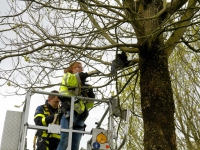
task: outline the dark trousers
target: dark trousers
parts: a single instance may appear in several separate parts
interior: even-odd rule
[[[51,150],[56,150],[58,146],[59,142],[59,140],[54,138],[49,138],[49,139],[38,137],[37,144],[36,143],[37,147],[36,150],[48,150],[46,149]]]

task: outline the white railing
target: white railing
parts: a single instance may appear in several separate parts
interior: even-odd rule
[[[36,129],[48,130],[48,127],[43,126],[31,125],[28,124],[29,109],[30,107],[31,96],[36,93],[39,94],[49,95],[53,95],[67,97],[71,97],[71,98],[70,121],[69,128],[69,129],[60,129],[60,132],[69,132],[69,134],[68,143],[72,143],[72,133],[74,132],[81,133],[85,134],[92,135],[91,131],[85,131],[73,130],[73,128],[70,128],[71,127],[73,126],[73,117],[71,117],[72,116],[74,115],[74,103],[76,99],[84,99],[88,101],[102,102],[108,104],[108,107],[102,117],[98,123],[97,122],[96,128],[100,128],[101,126],[101,124],[109,112],[108,123],[108,130],[111,131],[113,130],[114,122],[113,117],[111,117],[113,113],[113,109],[116,109],[111,106],[113,106],[113,102],[112,100],[112,104],[110,100],[96,99],[84,97],[76,96],[67,96],[63,94],[53,93],[49,92],[37,91],[29,91],[26,96],[25,98],[23,111],[22,118],[22,124],[20,134],[20,139],[19,143],[18,150],[24,150],[25,148],[26,138],[27,130],[30,129]],[[124,132],[124,136],[123,140],[117,149],[120,149],[125,143],[128,132],[128,128],[129,116],[130,111],[127,108],[126,112],[126,116],[127,117],[123,118],[126,122],[126,124]],[[87,144],[87,150],[91,150],[91,140],[89,140]],[[69,144],[67,150],[71,150],[71,144]],[[112,146],[113,143],[108,143]]]

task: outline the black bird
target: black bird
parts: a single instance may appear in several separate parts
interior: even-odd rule
[[[121,54],[117,54],[115,59],[112,61],[111,66],[111,74],[116,74],[118,69],[123,68],[128,66],[130,62],[131,61],[127,60],[127,56],[125,52],[123,50]]]

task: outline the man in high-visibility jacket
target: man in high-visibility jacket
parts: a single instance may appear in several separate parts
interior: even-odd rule
[[[100,72],[96,70],[92,72],[81,72],[83,71],[82,64],[79,62],[74,62],[66,69],[64,71],[65,74],[63,75],[60,88],[60,93],[70,96],[80,96],[94,98],[95,96],[93,92],[93,90],[90,86],[85,84],[85,82],[86,78],[94,74],[96,74]],[[77,100],[74,105],[74,116],[73,129],[76,130],[84,130],[86,125],[85,126],[84,122],[88,115],[88,109],[93,107],[94,103],[95,102],[85,102],[82,100]],[[63,115],[61,119],[61,128],[67,129],[69,128],[70,104],[71,98],[63,97],[59,97],[62,103],[61,108]],[[79,146],[82,135],[83,134],[79,133],[74,132],[72,135],[72,141],[71,150],[79,150]],[[61,139],[59,144],[57,150],[66,150],[68,146],[68,133],[64,132],[61,132]],[[82,86],[87,86],[87,89],[83,89]]]
[[[48,126],[48,124],[51,124],[54,120],[54,124],[59,124],[60,120],[60,116],[56,116],[58,117],[55,121],[54,119],[55,116],[58,115],[59,104],[60,100],[59,101],[58,96],[53,95],[49,95],[44,105],[37,106],[34,117],[34,121],[36,125],[44,126]],[[49,133],[48,134],[46,130],[38,130],[35,136],[37,136],[37,141],[36,146],[37,146],[36,150],[56,150],[60,140],[60,136],[59,134]],[[53,93],[59,93],[58,91],[54,90],[55,91],[50,91]],[[35,147],[35,142],[34,145]]]

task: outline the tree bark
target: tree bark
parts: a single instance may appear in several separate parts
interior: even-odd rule
[[[140,78],[141,100],[141,104],[143,116],[144,130],[144,150],[176,150],[176,141],[174,120],[174,116],[175,108],[173,99],[173,95],[171,85],[170,77],[168,69],[168,59],[164,49],[163,48],[162,40],[156,39],[151,45],[144,43],[140,50],[139,56],[140,58],[140,70],[141,74]]]
[[[165,48],[163,34],[161,29],[163,21],[165,20],[164,16],[159,14],[165,10],[163,1],[157,0],[147,0],[134,2],[130,0],[125,0],[124,3],[125,8],[127,8],[125,11],[128,17],[133,20],[132,25],[138,38],[138,44],[142,46],[139,49],[139,55],[140,79],[141,101],[141,105],[143,117],[144,129],[144,150],[176,150],[176,139],[174,117],[175,108],[174,103],[172,90],[169,72],[168,67],[168,58],[167,51]],[[133,13],[135,9],[136,13],[134,15]]]

